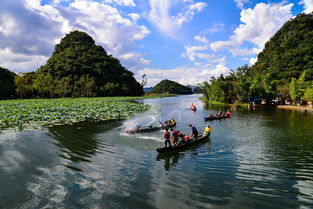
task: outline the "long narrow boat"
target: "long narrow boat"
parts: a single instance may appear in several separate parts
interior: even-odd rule
[[[200,138],[195,139],[192,141],[188,143],[174,147],[165,147],[156,149],[156,151],[160,153],[164,153],[177,152],[185,149],[199,144],[204,143],[210,140],[210,134],[208,135],[198,137]]]
[[[215,118],[205,117],[204,120],[206,121],[219,120],[227,118],[230,118],[230,115],[226,116],[225,116],[217,118],[213,117]]]
[[[170,128],[176,126],[176,122],[175,124],[167,125],[168,126],[156,127],[148,128],[136,130],[128,131],[128,133],[134,133],[132,134],[138,133],[142,133],[151,132],[163,129]]]

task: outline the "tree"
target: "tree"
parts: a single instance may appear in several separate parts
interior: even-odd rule
[[[0,99],[5,98],[10,98],[14,97],[15,93],[15,87],[14,80],[15,74],[7,69],[0,67]]]
[[[303,100],[304,98],[305,100],[313,102],[313,85],[311,88],[307,88],[304,94]]]
[[[142,77],[141,86],[144,87],[145,86],[147,82],[147,78],[146,74],[143,74]]]
[[[301,94],[300,94],[298,82],[296,78],[292,78],[291,82],[289,86],[289,91],[290,97],[295,103],[297,100],[297,103],[299,99]]]
[[[59,97],[71,96],[70,93],[72,92],[73,86],[71,85],[72,81],[71,77],[64,77],[56,81],[55,95],[57,95]]]
[[[34,89],[36,89],[42,97],[50,97],[50,98],[54,97],[56,88],[57,86],[57,81],[49,74],[36,74],[36,78],[34,81]]]
[[[16,94],[21,98],[26,98],[35,97],[35,90],[33,86],[33,85],[35,78],[35,74],[32,72],[28,73],[22,73],[16,76],[14,80],[16,87]]]

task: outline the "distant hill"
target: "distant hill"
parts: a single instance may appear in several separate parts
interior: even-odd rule
[[[144,92],[149,92],[153,90],[153,87],[146,87],[145,89],[144,87]]]
[[[87,33],[79,31],[72,31],[63,38],[62,38],[60,43],[55,46],[55,49],[52,55],[45,64],[36,71],[36,75],[39,79],[36,86],[42,94],[54,94],[50,96],[56,97],[61,95],[72,96],[123,96],[127,95],[132,96],[143,94],[143,87],[133,78],[133,73],[124,68],[120,63],[120,61],[112,56],[107,54],[105,50],[100,46],[95,44],[95,41]],[[53,81],[58,79],[60,88],[55,88],[56,85]],[[52,87],[45,88],[47,85]],[[59,92],[60,89],[64,92]]]
[[[14,96],[15,92],[15,87],[14,80],[15,74],[7,69],[5,68],[0,67],[0,99],[8,98],[12,98]]]
[[[156,93],[162,93],[179,94],[192,94],[192,92],[191,88],[189,88],[176,82],[169,80],[165,79],[167,80],[163,80],[155,86],[151,92]]]

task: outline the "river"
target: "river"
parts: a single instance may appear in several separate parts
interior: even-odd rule
[[[164,146],[161,138],[162,132],[158,131],[150,134],[128,135],[124,133],[125,128],[137,122],[146,125],[154,121],[175,117],[178,123],[176,129],[186,133],[190,132],[188,125],[192,124],[202,131],[207,123],[202,120],[210,113],[214,113],[221,107],[207,106],[198,101],[198,95],[139,100],[141,102],[153,105],[153,109],[147,113],[139,114],[128,120],[96,123],[82,123],[74,125],[60,125],[22,132],[0,133],[0,209],[27,208],[178,208],[236,208],[240,209],[251,208],[313,208],[313,115],[308,113],[270,108],[245,109],[233,111],[231,118],[218,121],[210,121],[213,130],[210,141],[182,152],[170,155],[158,155],[155,149]],[[199,110],[193,113],[188,107],[193,101]]]

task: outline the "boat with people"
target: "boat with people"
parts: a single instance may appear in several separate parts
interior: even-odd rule
[[[141,126],[137,124],[132,128],[125,131],[128,133],[134,134],[137,133],[142,133],[151,132],[168,128],[175,127],[176,125],[177,124],[175,118],[164,121],[164,123],[163,123],[159,121],[159,126],[153,126],[152,124],[150,125],[146,128],[141,128]]]
[[[201,144],[206,142],[210,140],[210,133],[206,135],[202,135],[197,138],[193,138],[189,140],[186,143],[180,144],[176,146],[164,147],[156,149],[157,152],[162,153],[168,153],[181,151],[187,148],[193,147],[193,146]]]
[[[231,114],[230,110],[229,109],[228,111],[223,113],[224,112],[219,111],[219,112],[213,115],[214,114],[210,114],[209,117],[205,117],[204,120],[206,121],[219,120],[227,118],[230,118]]]
[[[197,109],[194,103],[192,103],[190,107],[190,108],[193,112],[197,111]]]

